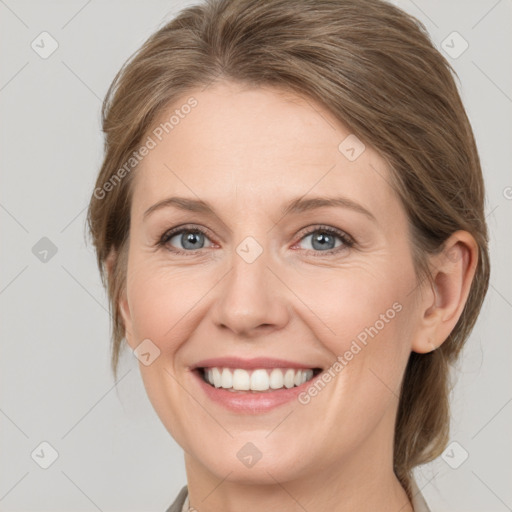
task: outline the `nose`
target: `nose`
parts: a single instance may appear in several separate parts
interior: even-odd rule
[[[265,250],[253,261],[247,260],[237,252],[233,253],[232,266],[219,285],[215,302],[210,312],[216,325],[222,329],[228,329],[237,335],[250,338],[281,329],[289,322],[290,314],[290,305],[287,300],[286,287],[276,274],[275,270],[269,268],[270,258]]]

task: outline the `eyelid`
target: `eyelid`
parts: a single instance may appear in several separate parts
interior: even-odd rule
[[[308,236],[316,232],[320,232],[324,231],[335,235],[339,237],[347,243],[355,244],[355,239],[345,231],[340,229],[333,226],[318,224],[313,224],[302,229],[299,233],[300,237],[299,241],[303,239],[306,236]]]
[[[306,237],[312,235],[316,232],[324,232],[337,237],[342,241],[342,245],[323,251],[316,251],[312,249],[305,250],[308,254],[312,254],[315,257],[336,256],[355,246],[356,243],[353,237],[341,229],[326,225],[314,224],[305,228],[300,232],[299,239],[292,247],[294,247]]]
[[[353,237],[344,231],[333,226],[318,224],[313,224],[300,230],[298,240],[294,243],[292,247],[301,242],[305,237],[310,236],[316,232],[326,232],[337,237],[342,241],[342,245],[325,251],[305,250],[309,253],[313,253],[316,256],[335,254],[354,246],[356,242]],[[201,233],[213,243],[217,243],[209,236],[209,229],[195,224],[183,224],[167,230],[160,237],[155,245],[159,247],[166,247],[170,239],[177,235],[187,231]],[[168,250],[176,254],[182,254],[194,255],[202,251],[204,248],[193,250],[185,250],[174,248]]]
[[[160,236],[155,245],[159,247],[166,247],[171,238],[184,232],[197,232],[201,233],[211,241],[215,243],[211,238],[208,228],[204,228],[204,227],[193,224],[183,224],[167,230]],[[168,250],[172,252],[179,254],[195,254],[203,250],[202,249],[192,250],[185,250],[174,248]]]

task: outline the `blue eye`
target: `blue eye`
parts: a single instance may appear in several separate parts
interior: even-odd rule
[[[185,227],[175,228],[165,232],[157,243],[158,246],[166,247],[172,252],[177,254],[188,255],[195,254],[202,249],[209,247],[213,245],[207,235],[206,231],[198,227]],[[311,248],[304,249],[316,256],[322,256],[337,253],[353,246],[355,243],[351,237],[342,231],[335,228],[324,226],[316,226],[301,237],[299,242],[309,237],[313,237],[310,244]],[[205,247],[205,241],[207,241],[211,244]],[[180,244],[182,248],[176,246],[176,244]],[[336,244],[336,239],[341,242]]]
[[[352,247],[354,243],[350,237],[341,231],[334,228],[326,227],[316,227],[315,229],[308,232],[301,239],[301,241],[311,237],[311,244],[310,242],[311,249],[306,249],[315,252],[327,254],[331,254],[347,248]],[[336,245],[336,239],[337,239],[341,242]]]
[[[205,231],[199,228],[185,228],[187,227],[176,230],[172,230],[164,233],[159,242],[159,245],[166,246],[171,245],[171,251],[181,254],[190,253],[204,248],[204,242],[207,237]],[[185,250],[175,248],[171,242],[175,238],[182,246]]]

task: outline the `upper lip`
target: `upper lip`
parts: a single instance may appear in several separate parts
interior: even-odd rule
[[[282,359],[264,357],[260,357],[248,359],[237,357],[221,357],[202,360],[191,366],[192,371],[199,368],[219,367],[226,368],[252,369],[279,368],[308,368],[321,368],[320,366],[309,363],[304,363]]]

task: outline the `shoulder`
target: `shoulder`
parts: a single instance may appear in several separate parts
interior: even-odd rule
[[[188,495],[188,490],[187,486],[184,486],[180,491],[177,496],[175,500],[166,511],[167,512],[182,512],[183,505]]]
[[[431,511],[426,502],[414,478],[411,478],[411,485],[412,499],[411,499],[414,512],[431,512]]]

